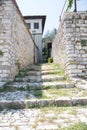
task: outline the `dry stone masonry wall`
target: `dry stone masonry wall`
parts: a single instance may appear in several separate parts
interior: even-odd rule
[[[78,13],[72,12],[66,12],[64,15],[59,27],[58,32],[52,46],[52,54],[54,61],[54,62],[59,63],[66,68],[66,72],[69,76],[69,77],[73,78],[74,77],[78,77],[87,78],[87,12],[76,12]]]
[[[35,52],[37,53],[37,51],[35,51],[34,53],[34,48],[38,49],[37,48],[34,43],[31,35],[27,28],[27,27],[22,17],[21,12],[20,12],[16,3],[15,0],[0,0],[0,83],[1,81],[0,86],[5,82],[13,80],[16,74],[18,73],[18,69],[19,67],[23,68],[28,66],[29,64],[33,64],[34,62],[34,58]],[[35,60],[37,63],[36,59]]]

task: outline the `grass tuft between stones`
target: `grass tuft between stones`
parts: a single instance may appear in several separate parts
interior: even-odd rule
[[[60,129],[63,130],[87,130],[87,124],[80,122],[79,123],[72,125],[66,128]]]

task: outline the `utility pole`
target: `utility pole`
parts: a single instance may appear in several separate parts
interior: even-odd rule
[[[74,12],[77,12],[77,4],[76,0],[74,0]]]

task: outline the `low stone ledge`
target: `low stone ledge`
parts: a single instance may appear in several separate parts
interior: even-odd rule
[[[53,106],[62,107],[75,106],[80,105],[84,106],[87,105],[87,98],[81,97],[83,98],[71,98],[73,99],[69,98],[63,98],[65,99],[62,98],[58,99],[54,99],[50,100],[52,99],[38,100],[29,100],[17,101],[19,100],[15,101],[17,100],[13,101],[9,100],[10,101],[5,101],[5,100],[0,102],[0,109],[7,109],[5,108],[10,109],[19,109],[32,108],[47,107]]]
[[[46,75],[44,76],[36,76],[38,77],[34,76],[28,76],[21,78],[23,77],[16,78],[15,81],[18,82],[18,81],[23,82],[31,82],[29,83],[38,82],[43,82],[47,81],[45,82],[50,81],[60,81],[64,80],[64,76],[52,75]]]
[[[83,105],[81,106],[87,105],[87,98],[72,98],[72,105],[74,106],[79,105]]]
[[[72,100],[69,98],[61,99],[63,98],[59,99],[60,100],[56,99],[55,102],[55,106],[59,106],[58,107],[62,106],[66,107],[67,106],[72,106]]]
[[[61,89],[62,88],[68,88],[66,89],[75,87],[74,84],[70,83],[56,82],[38,82],[40,83],[36,82],[32,83],[24,82],[16,83],[18,82],[12,84],[8,85],[10,84],[6,85],[7,88],[11,87],[9,88],[12,89],[10,88],[15,89],[21,90],[19,89],[31,90],[35,90],[33,89],[37,90],[35,89],[40,90],[41,88],[41,90],[45,89],[46,86],[50,86],[48,87],[53,88],[57,87]],[[4,90],[4,87],[3,88]]]

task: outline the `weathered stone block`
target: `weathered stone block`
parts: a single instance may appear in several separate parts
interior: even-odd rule
[[[78,65],[78,69],[84,69],[85,67],[86,66],[80,65]]]
[[[69,65],[68,64],[67,69],[73,69],[77,68],[77,65]]]

